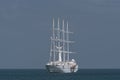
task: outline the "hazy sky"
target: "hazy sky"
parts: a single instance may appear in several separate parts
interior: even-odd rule
[[[79,65],[79,68],[120,68],[120,0],[0,0],[0,68],[44,68],[46,63],[48,62],[49,56],[50,40],[50,36],[52,24],[52,19],[54,16],[57,21],[57,18],[64,19],[69,21],[71,31],[75,32],[74,33],[72,38],[75,42],[72,46],[72,50],[78,53],[70,55],[76,59]]]

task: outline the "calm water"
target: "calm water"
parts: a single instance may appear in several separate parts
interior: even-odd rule
[[[18,69],[20,70],[13,69],[9,70],[3,69],[5,70],[0,70],[0,80],[120,80],[120,69],[84,69],[80,70],[76,73],[70,74],[63,74],[53,73],[49,73],[45,70],[35,69],[31,70],[33,69],[30,70],[30,69],[25,70],[27,69]]]

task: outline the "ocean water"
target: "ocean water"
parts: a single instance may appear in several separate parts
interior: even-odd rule
[[[120,69],[80,69],[77,73],[67,74],[52,73],[48,73],[46,70],[38,69],[1,69],[0,72],[0,80],[120,80]]]

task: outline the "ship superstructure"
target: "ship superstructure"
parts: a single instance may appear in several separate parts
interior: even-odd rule
[[[65,21],[63,20],[62,20],[60,25],[60,21],[58,17],[57,25],[56,26],[55,22],[53,18],[53,26],[52,30],[51,43],[50,53],[50,57],[49,61],[46,65],[47,70],[50,72],[66,73],[72,73],[77,71],[78,70],[78,66],[75,60],[74,59],[70,60],[69,57],[70,54],[74,52],[70,52],[69,44],[72,43],[73,43],[73,41],[69,41],[69,34],[73,33],[71,32],[69,32],[69,30],[68,25],[69,27],[67,20],[65,25]]]

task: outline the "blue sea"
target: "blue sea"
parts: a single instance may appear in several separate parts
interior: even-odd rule
[[[45,70],[39,69],[1,69],[0,72],[0,80],[120,80],[120,69],[80,69],[77,73],[67,74],[54,73],[50,73]]]

